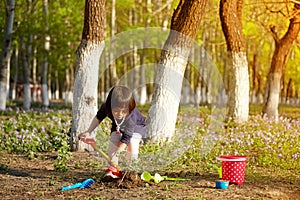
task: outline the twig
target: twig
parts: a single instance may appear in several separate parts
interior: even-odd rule
[[[118,183],[118,188],[120,186],[124,179],[127,173],[127,171],[126,171],[123,176],[119,184]]]

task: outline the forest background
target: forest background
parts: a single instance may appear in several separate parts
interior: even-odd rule
[[[62,99],[67,103],[72,103],[74,74],[76,64],[75,53],[80,42],[82,30],[84,13],[84,2],[72,1],[63,1],[49,2],[46,9],[42,1],[16,1],[15,16],[13,29],[9,75],[10,88],[9,93],[9,99],[15,100],[23,97],[23,85],[29,81],[31,90],[31,101],[40,101],[42,85],[47,83],[49,100]],[[271,1],[245,1],[243,8],[243,32],[245,36],[247,57],[249,65],[250,97],[250,103],[262,103],[267,76],[275,46],[272,29],[276,28],[279,36],[283,36],[288,28],[290,16],[287,2]],[[143,27],[155,27],[168,28],[173,11],[178,1],[155,1],[149,6],[146,1],[128,1],[106,1],[106,25],[105,29],[107,38],[118,33]],[[221,73],[225,77],[226,50],[226,43],[222,30],[218,13],[219,1],[209,1],[196,40],[198,44],[202,45],[211,57]],[[287,63],[284,69],[281,85],[281,103],[299,105],[299,58],[299,35],[289,54]],[[115,67],[102,74],[99,81],[99,100],[103,101],[109,88],[116,83],[117,79],[140,63],[142,59],[136,59],[136,54],[131,54],[115,62]],[[184,76],[189,80],[190,90],[184,94],[194,93],[199,80],[196,73],[188,67]],[[159,58],[159,51],[151,51],[143,63],[155,63]],[[1,27],[5,27],[5,9],[1,9],[0,21]],[[136,77],[134,81],[138,84],[138,77],[152,75],[148,73],[141,74],[135,68]],[[151,84],[147,86],[148,103],[153,89]],[[185,98],[183,103],[195,103],[192,98]],[[4,29],[1,29],[0,38],[3,42]],[[208,99],[203,96],[201,103],[206,104]],[[28,109],[31,105],[24,102],[24,108]],[[142,52],[137,50],[137,55],[141,56]],[[109,62],[109,55],[103,55],[107,57],[106,61]],[[46,106],[50,103],[45,101]]]
[[[70,165],[67,160],[69,148],[66,139],[70,124],[70,111],[42,112],[30,112],[35,102],[46,110],[57,101],[64,101],[68,106],[73,104],[73,85],[76,69],[76,61],[75,57],[81,40],[84,17],[84,2],[72,1],[16,1],[13,26],[11,53],[8,71],[8,82],[10,86],[7,112],[1,112],[2,121],[0,134],[2,159],[0,169],[4,178],[11,179],[10,175],[16,175],[11,166],[12,162],[6,152],[26,154],[36,165],[39,156],[36,152],[43,151],[49,152],[56,151],[54,169],[58,171],[68,171],[69,167],[74,171],[79,165]],[[253,174],[248,175],[249,187],[242,194],[246,196],[261,196],[270,187],[263,182],[262,191],[256,192],[253,188],[258,182],[257,170],[264,174],[266,170],[275,177],[266,181],[281,179],[279,191],[286,186],[291,190],[288,195],[292,194],[295,189],[299,193],[299,187],[295,187],[299,181],[299,113],[297,109],[299,104],[299,35],[287,55],[287,62],[283,69],[280,97],[280,105],[288,105],[292,113],[288,115],[281,110],[281,116],[278,123],[271,120],[266,120],[259,115],[253,115],[248,122],[240,125],[232,124],[226,124],[226,137],[219,141],[207,157],[200,157],[199,150],[203,147],[200,141],[210,128],[209,120],[206,116],[209,106],[193,107],[184,114],[180,113],[178,117],[179,122],[189,120],[182,129],[190,130],[194,114],[201,118],[194,121],[201,127],[195,131],[200,138],[196,138],[195,143],[173,165],[191,171],[211,170],[208,164],[215,162],[216,156],[223,154],[241,154],[249,156],[247,167]],[[246,45],[250,87],[250,104],[260,106],[254,108],[254,114],[260,113],[256,108],[260,109],[265,97],[265,87],[276,44],[274,40],[274,32],[280,39],[287,32],[290,21],[294,15],[291,11],[294,1],[244,1],[242,19]],[[116,34],[147,27],[157,27],[166,31],[170,26],[171,17],[179,1],[163,0],[154,2],[148,1],[113,1],[106,1],[106,10],[105,37],[109,39]],[[227,47],[220,21],[219,10],[219,1],[212,0],[208,3],[202,19],[200,29],[195,41],[204,47],[221,73],[226,84],[226,75]],[[153,77],[152,71],[142,71],[135,66],[150,63],[156,63],[160,56],[160,50],[147,50],[147,57],[142,56],[145,51],[138,50],[124,55],[100,75],[98,91],[99,102],[104,101],[107,92],[127,71],[133,71],[134,78],[128,80],[130,85],[139,84],[140,79],[147,79]],[[209,92],[193,68],[190,64],[186,69],[184,77],[189,83],[183,87],[181,104],[192,104],[209,105]],[[9,190],[14,196],[32,188],[12,187],[6,187],[1,194],[6,194]],[[147,83],[147,95],[146,99],[137,98],[139,104],[150,103],[153,85]],[[79,181],[77,176],[70,178],[55,180],[61,185]],[[203,88],[200,102],[195,101],[193,97],[199,84]],[[100,66],[107,66],[111,56],[103,53]],[[0,19],[1,27],[5,26],[5,9],[0,9],[1,15]],[[19,112],[19,108],[9,107],[15,103],[29,112]],[[50,164],[46,168],[51,170],[42,169],[41,173],[51,172],[54,167]],[[153,150],[146,145],[141,149],[147,153]],[[52,191],[58,187],[53,183],[51,194],[58,195]],[[47,89],[48,93],[42,93],[42,89]],[[15,192],[15,188],[20,188],[21,192]],[[5,34],[2,28],[0,38]],[[49,184],[49,178],[45,178],[46,184]],[[105,124],[102,128],[109,132]],[[20,171],[27,171],[27,166]],[[206,184],[202,189],[207,189]],[[30,93],[25,92],[29,88]],[[43,195],[46,191],[40,191]],[[212,200],[216,195],[212,194]],[[294,176],[288,180],[290,175]]]

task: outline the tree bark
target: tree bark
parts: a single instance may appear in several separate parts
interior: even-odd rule
[[[173,14],[171,22],[171,31],[165,44],[161,54],[155,80],[156,84],[148,117],[149,121],[147,129],[147,133],[153,142],[168,141],[172,140],[174,133],[180,99],[183,78],[193,40],[198,32],[200,25],[202,15],[203,15],[207,0],[201,1],[192,0],[188,1],[181,0]]]
[[[280,83],[292,46],[294,41],[296,40],[300,30],[300,3],[294,3],[293,16],[290,20],[289,26],[287,31],[284,36],[280,39],[275,30],[275,26],[271,27],[271,31],[275,42],[275,48],[271,63],[271,66],[268,74],[266,88],[266,100],[263,106],[263,111],[262,109],[263,114],[269,118],[274,118],[272,119],[278,120],[278,109],[280,94]]]
[[[76,70],[74,85],[74,91],[72,111],[72,126],[71,131],[72,135],[71,140],[71,144],[72,150],[83,150],[87,147],[82,142],[78,142],[77,136],[82,132],[87,130],[92,120],[95,116],[97,111],[97,93],[98,83],[99,63],[100,57],[104,47],[104,43],[105,7],[105,0],[86,0],[85,5],[84,26],[82,34],[82,39],[77,51]],[[91,135],[95,138],[95,134]]]
[[[19,73],[19,67],[18,63],[19,55],[19,49],[18,45],[15,46],[14,57],[14,61],[15,71],[13,84],[11,90],[12,96],[12,100],[16,100],[17,96],[17,85]]]
[[[247,58],[245,50],[245,44],[244,37],[242,31],[242,8],[243,0],[220,0],[220,16],[222,28],[226,40],[227,48],[227,63],[229,79],[228,96],[228,114],[227,118],[236,122],[240,123],[248,120],[249,108],[249,84],[248,65]]]
[[[21,41],[22,49],[21,53],[22,55],[23,74],[24,79],[23,84],[23,109],[25,110],[29,110],[31,106],[31,99],[30,80],[30,64],[28,58],[30,57],[28,49],[26,45],[25,38],[26,37],[22,37]]]
[[[48,23],[48,0],[43,0],[43,10],[45,17],[46,21],[45,28],[46,34],[44,37],[44,46],[46,54],[44,56],[43,60],[42,75],[42,79],[41,83],[42,87],[42,102],[43,108],[47,110],[49,106],[49,96],[51,97],[51,94],[49,95],[49,89],[50,85],[48,85],[48,79],[47,81],[48,73],[48,64],[49,66],[48,59],[48,53],[50,50],[50,37],[48,34],[48,28],[49,30]]]
[[[4,38],[1,57],[0,72],[0,110],[6,110],[6,101],[8,92],[9,82],[9,68],[10,58],[11,40],[13,28],[14,19],[15,1],[13,0],[6,0],[8,1],[3,1],[7,4],[5,5],[6,13],[6,20],[4,30]]]
[[[114,56],[112,51],[110,51],[109,54],[109,60],[110,66],[109,64],[110,80],[110,86],[114,86],[117,82],[118,78],[117,71],[116,63],[114,59],[112,59],[116,56]],[[116,31],[116,27],[115,23],[116,19],[116,0],[111,0],[111,25],[110,30],[111,30],[110,34],[111,38],[115,35]],[[114,43],[112,42],[110,43],[111,47],[109,48],[114,49]]]
[[[65,89],[64,98],[64,102],[67,104],[72,104],[73,102],[73,80],[74,82],[73,78],[74,74],[73,66],[69,66],[71,67],[68,69],[66,69],[66,74],[65,72],[66,76]]]

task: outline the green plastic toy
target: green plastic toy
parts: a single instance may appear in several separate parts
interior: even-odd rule
[[[153,176],[148,172],[143,172],[141,175],[141,179],[145,181],[149,181],[153,180],[156,183],[160,183],[160,182],[165,180],[168,181],[188,181],[191,179],[181,178],[172,178],[165,176],[161,176],[161,175],[157,173],[156,172],[154,176]]]
[[[218,172],[220,180],[221,178],[222,180],[222,167],[217,167],[216,165],[210,164],[209,165]]]

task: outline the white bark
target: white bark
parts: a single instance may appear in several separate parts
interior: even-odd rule
[[[0,110],[4,110],[6,109],[6,105],[7,91],[7,84],[4,82],[0,82],[0,93],[1,91],[0,96]]]
[[[47,54],[46,54],[43,61],[42,76],[42,104],[44,108],[48,108],[49,104],[49,98],[51,98],[51,93],[49,88],[48,87],[47,82],[48,64],[48,58]],[[46,19],[45,29],[46,33],[46,34],[44,37],[44,47],[47,53],[50,49],[50,43],[51,39],[49,35],[47,35],[48,33],[49,28],[48,25],[48,15],[49,17],[48,8],[48,0],[43,0],[43,11],[45,15]],[[49,75],[50,77],[50,74]],[[50,87],[50,84],[49,85]]]
[[[32,76],[33,88],[31,96],[32,97],[32,101],[35,102],[37,101],[37,58],[36,56],[37,50],[35,46],[32,52],[32,44],[28,47],[30,48],[30,52],[29,55],[32,55]],[[32,43],[34,39],[36,39],[37,38],[32,35],[34,34],[30,34],[30,43]]]
[[[190,89],[187,83],[185,81],[185,87],[184,85],[183,90],[182,94],[183,92],[181,103],[184,104],[188,104],[190,99],[190,95],[189,97],[190,94],[189,89]]]
[[[263,94],[262,93],[258,93],[257,96],[257,102],[258,104],[262,104],[264,100]]]
[[[54,95],[54,99],[59,99],[59,83],[58,76],[58,72],[56,69],[55,74],[55,88]]]
[[[145,105],[147,100],[147,93],[146,86],[144,83],[141,88],[140,97],[139,105],[140,104],[141,105]]]
[[[95,116],[98,108],[97,99],[98,78],[99,66],[99,60],[105,44],[104,41],[97,44],[97,43],[82,41],[81,45],[82,46],[78,48],[83,51],[77,53],[77,69],[75,77],[74,86],[73,102],[72,113],[72,131],[75,136],[87,130],[92,120]],[[84,147],[82,143],[79,143],[78,150],[84,150]],[[95,138],[95,133],[91,136]],[[76,136],[72,139],[76,141]],[[76,147],[77,145],[72,148]]]
[[[251,90],[250,93],[250,100],[249,98],[250,103],[256,104],[257,102],[257,98],[255,92],[256,94],[255,90]]]
[[[18,46],[16,46],[15,51],[15,56],[14,63],[15,69],[14,80],[13,85],[11,89],[12,93],[12,100],[15,100],[16,99],[16,95],[17,91],[16,90],[18,77],[19,69],[18,64],[19,54],[19,50]]]
[[[200,105],[201,101],[201,90],[199,86],[196,87],[195,98],[195,105],[198,106]]]
[[[207,98],[208,100],[207,96],[208,96],[205,86],[202,86],[201,89],[201,96],[202,94],[201,99],[201,103],[202,103],[206,104],[207,102]]]
[[[31,94],[30,85],[29,83],[25,83],[24,86],[24,94],[23,92],[24,96],[23,105],[24,110],[29,110],[31,106]]]
[[[158,66],[157,71],[155,82],[156,86],[155,93],[152,100],[151,106],[149,110],[149,121],[147,133],[149,137],[151,137],[153,141],[170,141],[174,134],[175,130],[175,126],[177,118],[178,110],[181,94],[182,83],[184,75],[184,72],[187,61],[184,56],[180,56],[177,54],[168,52],[161,61],[162,62],[160,66]],[[183,55],[188,55],[188,50],[183,50],[182,48]]]
[[[43,105],[44,107],[48,107],[49,105],[48,89],[48,88],[47,84],[42,84],[42,97]]]
[[[267,116],[274,117],[275,120],[278,120],[278,109],[280,93],[280,86],[281,74],[279,73],[274,73],[274,77],[272,81],[268,83],[269,87],[268,94],[268,99],[266,107],[265,112]]]
[[[70,78],[71,80],[70,74],[70,70],[66,70],[66,77],[65,88],[65,92],[63,94],[64,102],[67,104],[72,104],[73,102],[73,91],[71,91],[71,83]]]
[[[64,94],[64,102],[67,104],[72,104],[73,102],[73,92],[71,91],[66,91]]]
[[[243,122],[248,120],[249,108],[249,83],[248,64],[246,54],[245,52],[230,52],[232,60],[231,69],[229,75],[229,115],[234,118],[235,121],[239,122]]]
[[[8,95],[9,87],[9,71],[10,65],[9,67],[10,59],[11,38],[12,33],[14,20],[15,2],[14,0],[7,0],[9,1],[5,1],[7,16],[4,29],[4,35],[3,46],[1,55],[0,72],[1,73],[0,78],[0,110],[6,110],[6,100]]]

